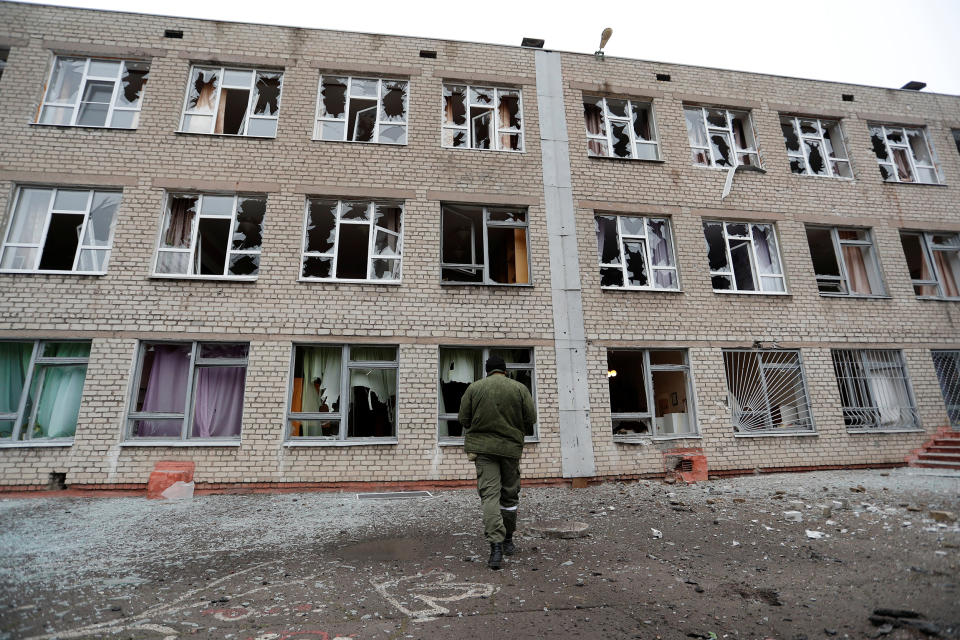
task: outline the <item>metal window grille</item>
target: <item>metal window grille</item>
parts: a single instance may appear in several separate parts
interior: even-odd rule
[[[781,350],[731,350],[723,352],[728,389],[728,404],[731,408],[734,428],[737,433],[765,433],[808,432],[814,429],[799,351]]]
[[[848,429],[858,430],[918,428],[919,418],[913,398],[901,352],[896,350],[833,350],[832,355],[841,397],[844,422]]]
[[[960,350],[932,351],[932,357],[944,399],[951,426],[955,429],[960,429]]]

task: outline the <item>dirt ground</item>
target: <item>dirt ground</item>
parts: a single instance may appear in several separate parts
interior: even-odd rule
[[[354,494],[320,493],[204,496],[177,503],[132,498],[0,499],[0,639],[201,638],[268,640],[527,638],[648,639],[714,638],[810,640],[822,638],[960,638],[960,526],[932,519],[930,510],[960,511],[960,473],[902,469],[752,476],[684,486],[650,482],[601,485],[585,489],[549,488],[525,489],[522,494],[519,551],[500,571],[488,570],[475,491],[448,491],[421,498],[361,500]],[[533,522],[557,518],[574,519],[589,524],[589,537],[570,540],[532,538],[526,528]],[[878,608],[910,610],[923,616],[873,624],[870,618]],[[787,511],[800,511],[801,522],[788,521]]]

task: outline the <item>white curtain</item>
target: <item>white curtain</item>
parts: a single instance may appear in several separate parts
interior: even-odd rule
[[[341,384],[341,348],[316,347],[318,348],[305,348],[303,352],[303,371],[304,381],[303,388],[302,411],[307,412],[320,412],[321,405],[326,405],[328,411],[333,411],[333,405],[339,401]]]

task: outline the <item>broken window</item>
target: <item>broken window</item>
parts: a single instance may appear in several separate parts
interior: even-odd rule
[[[9,53],[9,49],[0,48],[0,79],[1,79],[6,66]]]
[[[932,357],[945,403],[950,425],[956,430],[960,425],[960,350],[933,350]]]
[[[91,341],[0,341],[0,442],[26,442],[73,438],[75,433],[91,345]]]
[[[809,432],[813,430],[812,417],[799,350],[723,350],[728,394],[728,405],[732,411],[734,432],[744,434]]]
[[[952,299],[960,298],[960,234],[954,233],[923,232],[901,231],[900,236],[915,293],[919,297],[947,298]]]
[[[511,151],[523,151],[522,103],[520,89],[497,88],[450,84],[444,84],[443,89],[444,110],[442,132],[442,147]]]
[[[760,165],[754,131],[749,112],[729,110],[722,108],[698,107],[684,106],[684,110],[693,164],[698,165],[731,169],[739,165],[759,167]]]
[[[149,74],[149,64],[145,62],[103,59],[58,57],[54,61],[37,120],[38,124],[92,127],[101,127],[134,129],[138,126],[143,90]]]
[[[56,272],[92,274],[105,274],[111,250],[114,221],[121,199],[121,192],[59,188],[19,187],[14,198],[13,211],[0,258],[0,271]]]
[[[881,175],[884,181],[935,184],[940,184],[940,178],[934,153],[928,139],[926,128],[914,128],[889,125],[870,124],[871,143],[878,162]]]
[[[875,296],[884,294],[884,290],[880,270],[870,232],[866,229],[811,226],[806,226],[806,233],[816,276],[818,288],[821,294],[831,294],[855,296]]]
[[[601,279],[601,286],[646,289],[678,289],[677,270],[669,222],[667,218],[654,218],[608,215],[599,215],[595,218]]]
[[[652,104],[632,100],[587,96],[583,97],[585,123],[588,142],[588,154],[592,156],[654,160],[659,160],[659,153],[657,135],[654,123]]]
[[[274,71],[247,69],[233,69],[218,67],[191,67],[180,131],[189,133],[234,135],[256,137],[276,137],[283,74],[281,71]]]
[[[407,144],[408,81],[404,80],[362,78],[323,75],[320,79],[316,124],[314,138],[324,140],[381,143],[386,144]]]
[[[908,381],[901,351],[895,350],[863,349],[859,350],[832,350],[833,365],[839,386],[844,423],[849,430],[905,429],[919,428],[919,418]]]
[[[845,147],[842,131],[838,121],[788,116],[784,116],[780,119],[791,171],[798,174],[853,178],[848,156]]]
[[[397,438],[397,346],[347,345],[296,345],[294,349],[289,408],[287,413],[288,439],[341,441],[362,439],[374,441],[385,438]]]
[[[442,208],[441,235],[441,275],[444,282],[488,284],[530,284],[528,257],[529,251],[527,212],[516,208],[485,207],[444,204]]]
[[[400,281],[403,207],[401,203],[381,201],[341,201],[309,198],[307,202],[301,276],[305,280],[386,281]]]
[[[458,416],[461,400],[469,384],[484,377],[484,367],[487,359],[493,356],[500,356],[506,364],[506,375],[527,387],[536,402],[535,384],[534,349],[525,347],[439,347],[439,383],[438,392],[439,440],[443,443],[462,443],[464,434]],[[538,426],[534,425],[525,435],[528,440],[536,437]]]
[[[785,292],[785,281],[774,226],[770,224],[735,222],[705,221],[703,225],[707,245],[710,274],[714,291],[773,293]]]
[[[244,393],[249,345],[244,343],[187,342],[144,342],[139,345],[130,409],[128,413],[127,437],[133,439],[192,440],[239,440],[241,433]]]
[[[167,201],[156,262],[155,276],[187,276],[250,279],[258,276],[266,201],[266,196],[203,194],[169,194]]]
[[[960,129],[955,129],[951,131],[956,144],[958,152],[960,152]]]
[[[608,368],[607,372],[613,435],[617,439],[627,439],[631,436],[691,436],[697,433],[694,405],[687,350],[608,350],[607,355]]]

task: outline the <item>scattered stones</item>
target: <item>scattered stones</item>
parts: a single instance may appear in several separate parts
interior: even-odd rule
[[[790,522],[802,522],[803,518],[802,513],[798,511],[786,511],[782,513],[786,520]]]
[[[587,532],[589,525],[585,523],[571,520],[549,520],[531,524],[528,528],[531,534],[547,538],[567,539],[578,538],[587,536]]]
[[[651,528],[651,537],[655,539],[662,539],[663,535],[661,531],[657,529]]]
[[[956,522],[958,518],[956,514],[950,511],[942,511],[936,510],[934,511],[930,511],[929,514],[931,518],[938,522],[949,523]]]

